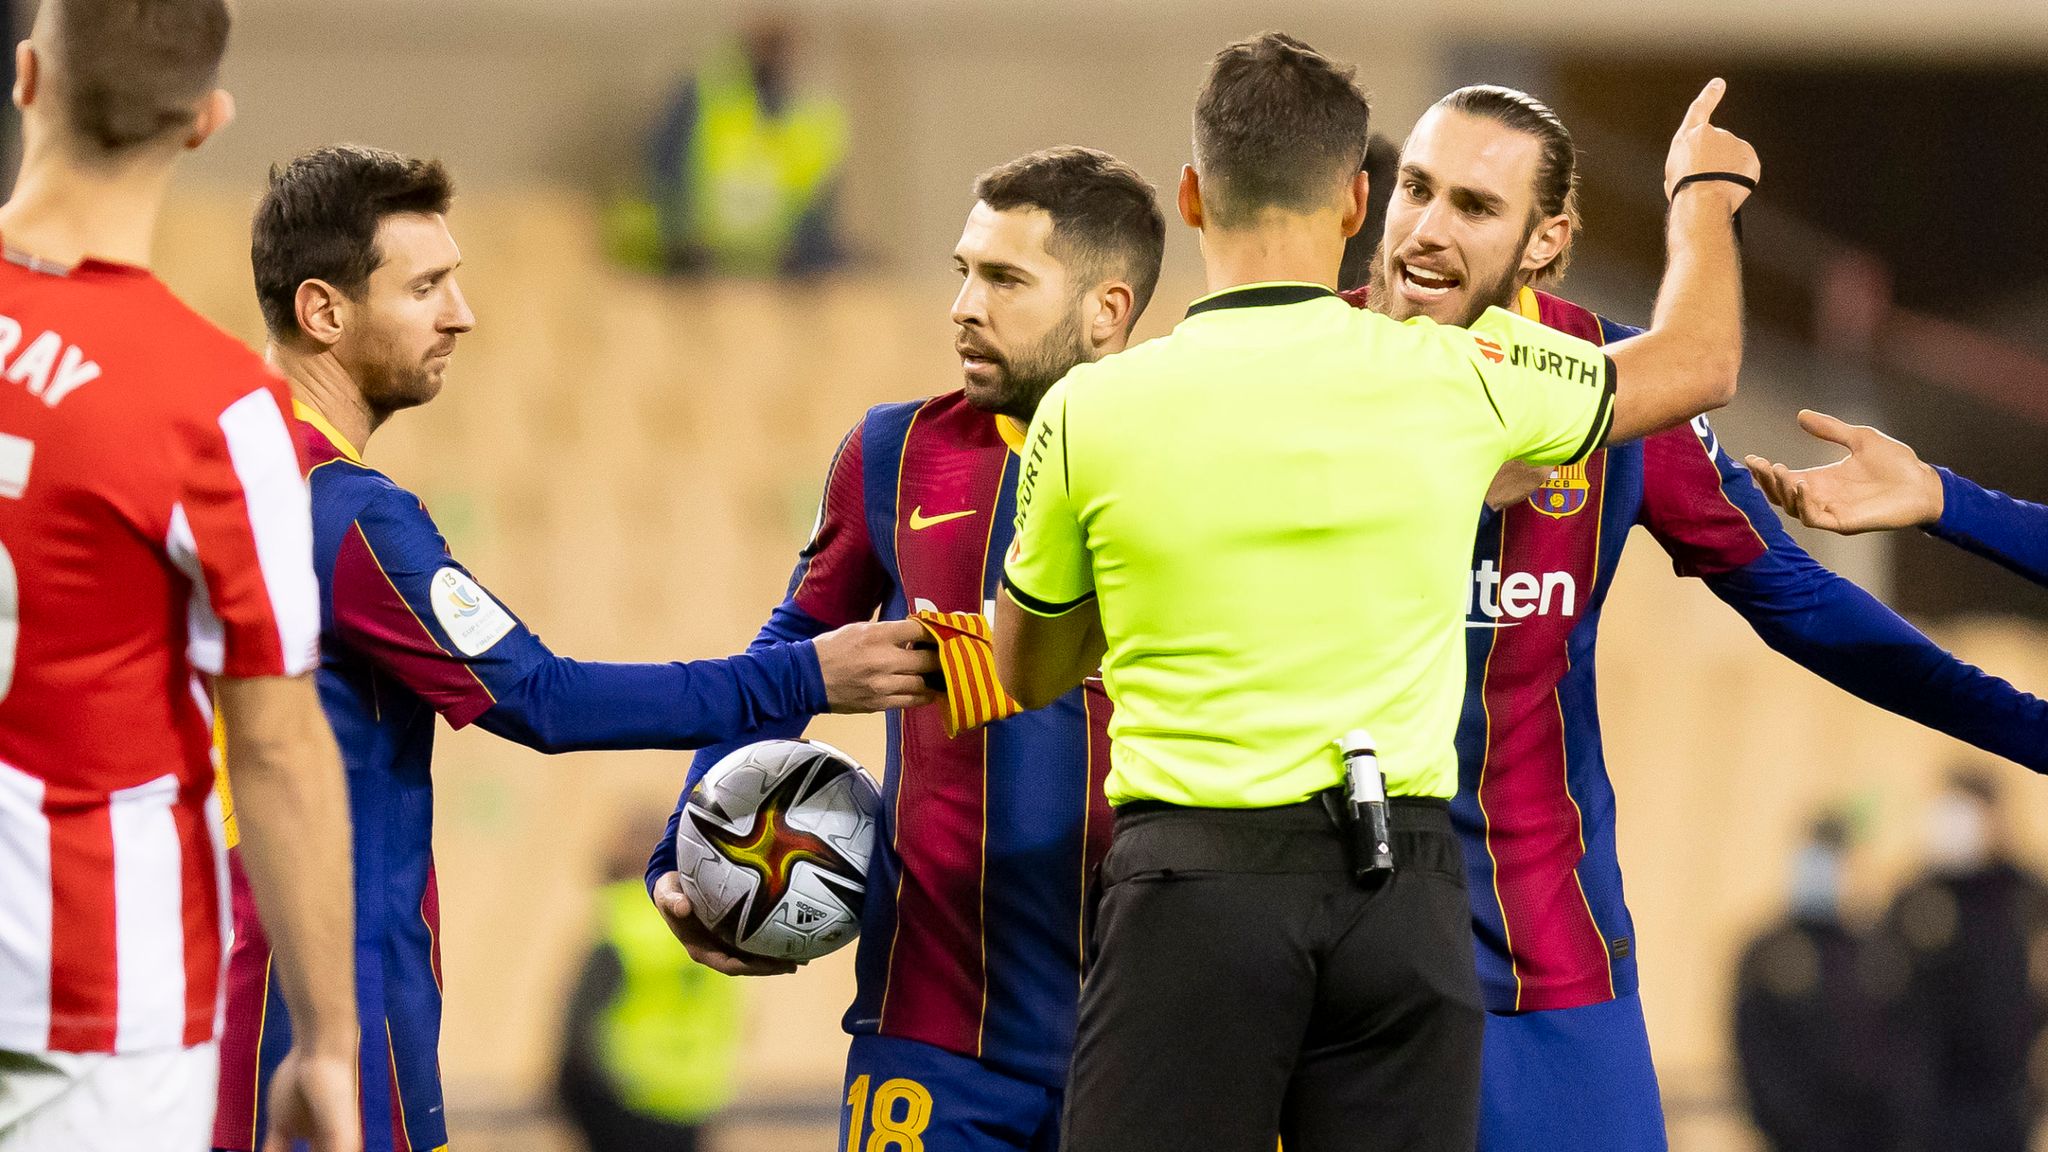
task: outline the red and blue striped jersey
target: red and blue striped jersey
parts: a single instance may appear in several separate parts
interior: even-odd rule
[[[2038,770],[2048,770],[2048,704],[1957,660],[1863,591],[1819,565],[1791,540],[1745,468],[1723,451],[1709,423],[1702,418],[1641,440],[1596,451],[1583,464],[1559,469],[1527,499],[1483,514],[1476,542],[1467,626],[1468,681],[1458,738],[1461,779],[1452,814],[1465,844],[1482,983],[1490,1010],[1501,1012],[1576,1007],[1632,993],[1637,985],[1635,934],[1624,896],[1615,840],[1615,796],[1604,765],[1593,659],[1601,611],[1629,531],[1640,524],[1668,551],[1678,574],[1701,578],[1774,648],[1838,686],[1873,703]],[[1524,290],[1519,303],[1525,316],[1599,344],[1637,332],[1555,297]]]
[[[442,999],[438,907],[431,840],[433,817],[431,762],[436,715],[458,728],[474,722],[500,736],[546,752],[607,748],[696,748],[768,722],[813,714],[827,705],[822,677],[810,643],[782,645],[727,659],[663,664],[616,664],[579,661],[555,655],[456,560],[419,499],[367,465],[316,413],[300,404],[297,430],[310,464],[314,557],[321,607],[319,695],[340,749],[348,783],[355,873],[357,1003],[363,1037],[359,1069],[366,1152],[424,1152],[447,1143],[438,1054]],[[290,1045],[290,1026],[249,889],[237,870],[215,1148],[245,1150],[257,1147],[266,1126],[264,1087]]]
[[[1072,1047],[1087,931],[1085,891],[1110,839],[1111,819],[1101,786],[1108,767],[1108,700],[1097,678],[1051,705],[947,738],[942,705],[888,714],[880,848],[872,855],[856,963],[857,994],[843,1021],[848,1032],[908,1038],[983,1061],[1006,1073],[1051,1086],[1063,1085]],[[786,597],[759,635],[758,645],[793,640],[875,616],[894,620],[917,610],[988,613],[1013,528],[1022,430],[975,408],[957,391],[928,400],[875,406],[847,436],[831,464],[817,528],[799,558]],[[674,820],[649,864],[648,884],[674,868]],[[734,745],[700,752],[691,782],[719,758]],[[801,723],[766,728],[749,739],[798,735]]]

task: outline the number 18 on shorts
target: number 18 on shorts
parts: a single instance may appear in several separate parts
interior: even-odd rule
[[[852,1038],[841,1102],[839,1152],[1055,1152],[1063,1094],[1059,1090],[1003,1074],[974,1059],[921,1042],[886,1036],[863,1035]]]

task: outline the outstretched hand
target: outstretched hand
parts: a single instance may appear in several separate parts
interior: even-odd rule
[[[1824,413],[1802,409],[1797,420],[1807,433],[1849,450],[1849,456],[1830,464],[1796,471],[1753,454],[1744,459],[1771,502],[1809,526],[1847,535],[1932,524],[1943,512],[1943,490],[1939,475],[1905,444],[1872,427],[1852,425]]]

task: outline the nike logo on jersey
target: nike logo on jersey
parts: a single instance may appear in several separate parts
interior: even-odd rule
[[[913,509],[909,522],[913,531],[920,531],[933,526],[966,517],[975,515],[977,510],[971,509],[928,517],[923,515],[921,505]]]

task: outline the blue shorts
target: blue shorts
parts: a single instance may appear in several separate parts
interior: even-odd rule
[[[941,1152],[1057,1152],[1063,1090],[1008,1076],[981,1062],[922,1042],[880,1035],[856,1035],[851,1042],[843,1087],[838,1145],[840,1152],[916,1152],[921,1148]]]
[[[1486,1016],[1481,1084],[1480,1152],[1550,1152],[1559,1148],[1580,1152],[1664,1152],[1667,1146],[1660,1096],[1639,996],[1632,994],[1608,1002],[1575,1008]]]

